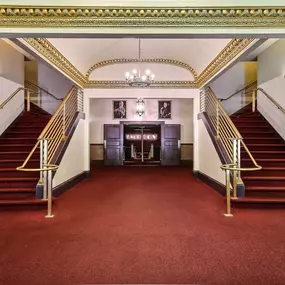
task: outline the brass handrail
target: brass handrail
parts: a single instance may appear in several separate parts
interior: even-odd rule
[[[258,88],[253,91],[261,91],[274,105],[275,103],[275,106],[285,114],[285,109],[275,100],[263,89],[262,88]]]
[[[29,93],[33,93],[38,94],[37,92],[28,88],[20,87],[18,88],[6,99],[0,104],[0,109],[3,109],[5,105],[13,99],[20,91],[25,91],[26,89]],[[28,99],[29,101],[29,98]]]
[[[225,216],[232,216],[231,211],[231,199],[237,199],[237,183],[242,183],[240,172],[243,171],[255,171],[263,168],[258,164],[245,144],[241,135],[224,109],[220,101],[219,101],[210,87],[206,89],[202,90],[201,95],[201,99],[200,104],[201,112],[206,112],[210,121],[216,132],[216,139],[220,141],[222,144],[226,153],[227,153],[230,163],[225,164],[221,165],[221,169],[225,170],[226,174],[226,188],[227,208]],[[255,167],[241,167],[240,150],[242,144],[244,149],[250,158],[254,166]],[[233,197],[231,197],[230,180],[230,171],[232,174],[233,184]]]
[[[252,86],[256,85],[257,83],[257,81],[255,81],[242,88],[226,98],[218,98],[218,100],[222,102],[227,100],[238,94],[243,91],[251,87]]]

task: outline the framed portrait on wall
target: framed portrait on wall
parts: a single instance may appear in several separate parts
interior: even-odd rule
[[[127,101],[125,100],[113,100],[112,105],[113,103],[113,119],[126,119],[127,117]]]
[[[159,101],[158,102],[158,118],[161,119],[170,119],[172,118],[171,113],[171,100],[163,100]]]

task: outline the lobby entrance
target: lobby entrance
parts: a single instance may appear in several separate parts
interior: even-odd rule
[[[138,124],[132,125],[124,125],[124,165],[159,165],[161,161],[161,125],[159,124],[142,125]]]
[[[118,124],[104,124],[104,164],[107,165],[180,165],[180,124],[166,124],[162,121],[152,122],[133,122],[123,121]]]

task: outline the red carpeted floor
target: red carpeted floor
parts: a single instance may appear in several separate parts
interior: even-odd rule
[[[285,284],[285,278],[285,210],[252,210],[236,209],[233,218],[224,218],[224,199],[207,186],[192,177],[190,168],[131,167],[103,168],[93,170],[92,178],[79,184],[56,201],[54,220],[43,219],[44,213],[40,211],[28,212],[0,212],[0,284],[41,284],[119,284],[123,283],[140,284],[169,284],[173,283],[204,284],[259,284]]]

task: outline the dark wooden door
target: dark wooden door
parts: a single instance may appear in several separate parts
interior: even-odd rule
[[[122,165],[123,163],[123,147],[121,137],[121,132],[122,124],[115,124],[113,125],[109,124],[105,124],[104,127],[104,164],[107,165]]]
[[[161,165],[179,165],[180,163],[180,124],[166,124],[161,126]]]

